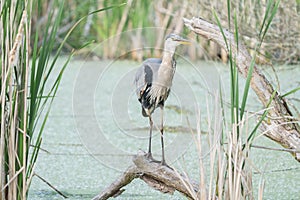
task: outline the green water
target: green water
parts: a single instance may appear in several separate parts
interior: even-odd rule
[[[40,153],[35,171],[39,175],[48,181],[71,199],[91,199],[117,178],[121,173],[131,162],[131,156],[141,149],[146,151],[148,142],[148,120],[142,117],[140,107],[135,95],[133,80],[135,71],[139,63],[127,61],[87,61],[74,59],[66,70],[57,96],[54,102],[44,135],[42,148],[46,150]],[[203,62],[192,64],[185,60],[179,59],[171,93],[166,103],[165,118],[166,134],[165,134],[167,162],[177,166],[182,166],[195,180],[199,178],[196,147],[190,134],[190,127],[196,130],[197,112],[201,113],[201,122],[203,130],[207,129],[207,116],[212,117],[213,97],[221,81],[226,100],[229,96],[229,72],[227,67],[213,62]],[[300,199],[300,165],[288,153],[253,149],[251,157],[254,166],[264,174],[254,172],[253,177],[255,190],[262,177],[265,181],[264,199]],[[150,188],[143,181],[135,180],[126,187],[126,191],[115,199],[185,199],[177,192],[172,196],[163,194]],[[300,67],[282,67],[278,69],[281,92],[284,93],[299,85]],[[35,176],[29,194],[29,199],[64,199]],[[160,136],[157,129],[154,134],[153,143],[154,156],[160,160]],[[248,109],[254,111],[261,109],[260,105],[255,95],[251,93],[249,98]],[[255,144],[271,147],[280,147],[266,138],[260,137]],[[271,80],[276,80],[270,68],[264,71]],[[154,121],[158,124],[159,110],[154,113]],[[205,154],[209,151],[204,141],[203,147]],[[297,93],[290,97],[300,97]],[[210,107],[207,112],[207,104]],[[299,109],[299,104],[295,104]]]

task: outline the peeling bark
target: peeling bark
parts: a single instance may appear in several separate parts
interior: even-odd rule
[[[297,161],[300,161],[300,130],[298,122],[294,118],[284,98],[280,96],[263,74],[260,71],[256,65],[254,68],[250,84],[252,88],[264,106],[266,107],[275,91],[275,95],[269,106],[270,110],[268,112],[268,122],[264,121],[261,126],[261,128],[265,133],[266,136],[285,147],[291,150],[292,154]],[[188,19],[184,18],[184,25],[197,34],[202,36],[217,43],[226,50],[226,45],[222,35],[218,26],[200,18],[193,17],[192,19]],[[236,63],[239,71],[246,79],[252,58],[244,45],[240,40],[238,46],[237,46],[232,33],[225,29],[224,30],[224,34],[229,44],[231,44],[232,56],[236,59]]]
[[[185,186],[184,182],[190,184],[193,189],[193,193],[198,194],[199,185],[185,176],[178,173],[174,170],[166,166],[163,166],[159,163],[152,162],[147,159],[144,152],[140,152],[132,158],[134,164],[127,168],[127,170],[100,194],[93,198],[93,200],[103,200],[120,195],[124,191],[123,187],[127,185],[135,179],[138,178],[145,182],[151,187],[161,192],[166,193],[173,194],[176,190],[180,192],[184,195],[192,199],[193,194],[190,195],[189,189]]]

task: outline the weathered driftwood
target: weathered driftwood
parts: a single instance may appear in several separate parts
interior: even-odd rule
[[[270,109],[268,113],[268,120],[263,122],[261,127],[267,137],[268,137],[280,144],[284,147],[290,149],[293,155],[297,161],[300,161],[300,129],[297,121],[293,118],[292,114],[287,105],[285,100],[276,91],[273,99],[269,107]],[[203,19],[195,17],[191,19],[184,19],[184,25],[197,34],[202,36],[217,43],[226,50],[226,44],[218,26]],[[237,47],[233,34],[227,30],[224,29],[224,33],[227,40],[231,45],[232,54],[236,61],[239,71],[244,77],[247,77],[248,72],[252,57],[249,54],[244,44],[240,41]],[[251,83],[251,88],[253,89],[264,106],[267,107],[271,98],[274,93],[274,89],[270,83],[255,65],[253,72]]]
[[[181,175],[174,170],[166,166],[163,166],[159,163],[152,162],[146,158],[144,152],[140,152],[133,157],[133,165],[127,168],[127,170],[100,194],[93,198],[93,200],[102,200],[117,196],[121,194],[125,189],[122,188],[135,179],[138,178],[142,180],[155,189],[160,191],[164,193],[168,193],[173,194],[176,190],[180,192],[191,199],[193,195],[189,191],[185,183],[186,183],[194,189],[193,193],[196,194],[198,193],[199,185],[190,180],[183,175]]]

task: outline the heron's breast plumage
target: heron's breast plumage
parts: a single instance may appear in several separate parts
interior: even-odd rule
[[[161,85],[154,83],[151,88],[149,94],[148,92],[148,96],[152,105],[153,103],[155,106],[156,107],[160,105],[161,104],[163,105],[165,101],[168,97],[170,91],[170,87],[161,86]]]
[[[172,84],[173,76],[174,76],[176,63],[174,59],[173,62],[166,64],[155,60],[153,61],[148,59],[144,62],[142,66],[138,71],[136,75],[136,79],[135,81],[137,89],[137,95],[143,109],[143,116],[147,116],[153,112],[158,106],[163,106],[165,102],[169,95]]]

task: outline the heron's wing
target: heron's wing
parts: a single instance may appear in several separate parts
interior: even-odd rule
[[[151,87],[153,81],[156,80],[157,75],[159,67],[162,61],[161,59],[155,58],[149,58],[143,62],[142,66],[138,68],[135,77],[136,93],[139,100],[140,102],[142,97],[143,96],[145,91],[150,87]]]
[[[162,59],[158,58],[150,58],[146,59],[143,63],[147,63],[158,64],[160,65],[162,61]]]

